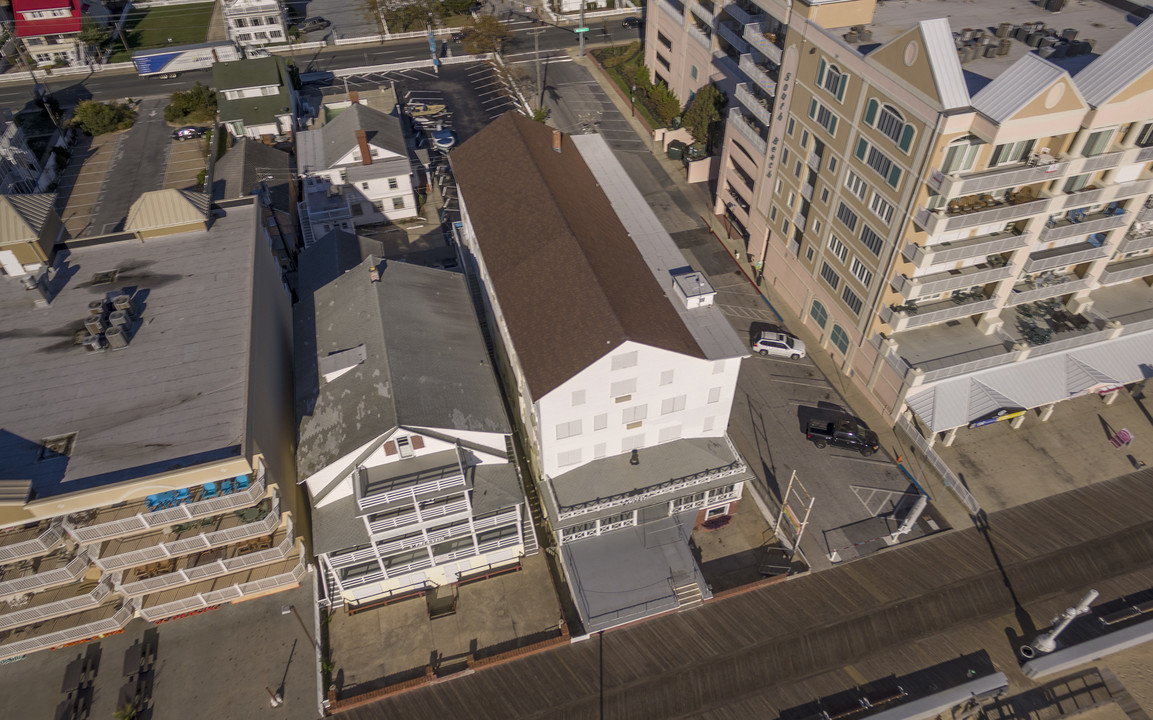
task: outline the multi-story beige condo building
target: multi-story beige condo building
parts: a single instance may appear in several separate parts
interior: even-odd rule
[[[1032,408],[1043,421],[1058,401],[1093,392],[1108,393],[1153,373],[1153,236],[1150,169],[1153,147],[1153,22],[1139,24],[1104,0],[1071,4],[1047,0],[1024,16],[995,0],[945,4],[892,0],[763,0],[719,6],[692,0],[687,10],[672,0],[657,0],[647,33],[649,65],[684,99],[703,82],[737,82],[731,99],[714,209],[732,237],[740,237],[765,289],[771,287],[783,315],[814,333],[845,376],[865,389],[875,406],[895,420],[910,409],[930,436],[951,441],[958,429],[1008,417],[1023,422]],[[712,42],[708,66],[690,60],[704,33]],[[697,67],[678,70],[674,57]]]

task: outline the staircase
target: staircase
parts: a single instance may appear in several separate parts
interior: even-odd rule
[[[327,597],[329,610],[333,611],[344,606],[344,602],[343,595],[339,592],[338,587],[332,572],[328,568],[326,563],[319,563],[324,569],[324,579],[322,591]]]
[[[529,492],[527,487],[522,478],[522,488],[524,486],[527,506],[522,522],[522,535],[524,542],[524,556],[531,556],[539,553],[539,546],[535,528],[537,523],[543,520],[542,512],[536,492]],[[506,444],[506,451],[509,462],[514,464],[517,469],[518,476],[522,475],[517,459],[517,454],[512,436],[508,434],[505,438]]]
[[[699,585],[695,580],[691,580],[686,583],[678,586],[674,586],[674,593],[676,597],[678,606],[678,611],[684,611],[702,605],[704,601]]]
[[[312,231],[311,224],[308,218],[306,206],[303,201],[298,204],[298,215],[302,233],[302,238],[305,248],[310,247],[316,241]]]

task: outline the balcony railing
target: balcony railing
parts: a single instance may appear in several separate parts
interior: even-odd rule
[[[1067,276],[1058,276],[1055,280],[1039,287],[1032,287],[1027,284],[1015,289],[1005,302],[1006,306],[1013,306],[1075,292],[1090,287],[1090,281],[1086,278],[1078,278],[1072,274]]]
[[[749,52],[750,47],[747,41],[743,38],[739,27],[733,27],[731,22],[721,21],[715,26],[717,34],[726,40],[739,53],[744,54]]]
[[[772,120],[772,112],[770,100],[759,98],[749,87],[747,83],[741,83],[736,86],[735,96],[737,100],[765,125],[769,125]]]
[[[1093,205],[1099,202],[1105,193],[1104,189],[1093,187],[1094,188],[1068,193],[1064,196],[1062,203],[1058,195],[1058,201],[1063,209],[1081,208]]]
[[[930,176],[928,184],[941,195],[947,198],[958,197],[1018,186],[1049,181],[1063,176],[1068,167],[1068,162],[1052,162],[1030,166],[1017,165],[992,169],[975,173],[946,175],[936,169]]]
[[[43,572],[39,572],[11,579],[0,583],[0,598],[19,595],[73,582],[83,576],[89,565],[88,553],[82,550],[76,556],[63,567],[57,568]]]
[[[1051,201],[1047,197],[1035,200],[1017,204],[1006,204],[973,212],[950,215],[940,211],[921,210],[914,218],[915,222],[923,228],[932,236],[947,231],[975,227],[982,225],[1012,221],[1047,212]]]
[[[1114,200],[1132,197],[1148,193],[1153,187],[1153,180],[1138,180],[1124,183],[1114,186],[1112,196]]]
[[[684,8],[681,3],[668,0],[659,0],[658,4],[662,11],[663,11],[679,22],[683,22],[684,16]]]
[[[514,535],[508,537],[496,539],[482,544],[474,548],[466,548],[450,553],[434,556],[434,563],[438,565],[468,557],[473,557],[502,548],[521,544],[522,540],[519,536]]]
[[[711,26],[716,16],[715,6],[711,9],[696,1],[690,0],[691,10],[701,21]]]
[[[1096,246],[1086,242],[1041,251],[1031,254],[1023,269],[1027,273],[1033,273],[1073,265],[1098,259],[1109,256],[1113,250],[1107,246]]]
[[[766,93],[770,96],[775,96],[777,84],[775,80],[770,77],[768,69],[755,63],[751,54],[744,54],[740,56],[739,68],[746,76]]]
[[[1153,229],[1142,231],[1131,231],[1119,245],[1117,252],[1122,255],[1127,253],[1145,250],[1153,247]]]
[[[782,59],[782,49],[775,44],[775,42],[768,37],[771,33],[766,34],[760,23],[751,23],[744,26],[743,38],[755,47],[771,62],[779,66]]]
[[[977,265],[947,272],[909,278],[903,275],[897,277],[893,282],[894,288],[907,299],[914,299],[927,295],[931,295],[982,285],[1014,276],[1017,270],[1010,265],[993,268],[981,265]]]
[[[881,312],[881,319],[892,327],[895,332],[908,329],[940,323],[985,312],[996,309],[998,300],[991,298],[983,301],[969,302],[958,304],[951,301],[946,301],[920,307],[915,314],[905,311],[897,311],[890,307],[883,308]]]
[[[1106,153],[1085,158],[1081,163],[1079,168],[1075,170],[1076,174],[1081,174],[1115,167],[1120,164],[1125,154],[1124,150]]]
[[[138,514],[127,518],[80,527],[65,526],[69,534],[79,543],[87,544],[164,527],[190,520],[220,514],[232,510],[252,506],[265,495],[265,474],[261,472],[247,490],[151,512],[142,503]]]
[[[299,563],[290,571],[266,578],[238,584],[205,593],[198,593],[190,597],[150,607],[140,608],[140,616],[149,621],[160,620],[170,616],[232,601],[244,597],[264,594],[272,590],[298,585],[307,572],[307,568],[302,552]]]
[[[52,550],[62,539],[64,531],[59,522],[55,521],[34,538],[6,545],[0,545],[0,564],[5,564],[42,555]],[[0,534],[0,543],[4,536]]]
[[[926,247],[915,244],[908,245],[903,252],[904,256],[920,268],[1011,251],[1028,245],[1033,237],[1030,233],[999,232],[998,233],[949,242],[930,245]]]
[[[687,34],[707,49],[711,47],[711,32],[706,31],[695,23],[692,23],[688,28]]]
[[[386,518],[376,520],[369,522],[370,534],[377,535],[399,528],[409,529],[409,527],[455,515],[468,513],[471,509],[466,499],[462,500],[421,509],[419,513],[415,511],[409,512]]]
[[[749,124],[741,110],[737,106],[730,109],[728,121],[728,126],[735,128],[745,141],[747,141],[758,154],[763,155],[767,150],[767,144],[766,140],[762,138],[756,129]]]
[[[214,577],[218,577],[288,558],[296,542],[290,524],[286,535],[276,547],[236,557],[218,560],[191,568],[178,569],[170,573],[121,585],[118,589],[122,594],[129,596],[139,596],[178,587]]]
[[[766,14],[754,5],[750,11],[738,3],[731,3],[724,6],[722,9],[743,26],[752,23],[759,23],[766,19]]]
[[[465,479],[463,474],[459,472],[449,476],[425,482],[420,482],[390,491],[374,493],[358,498],[359,509],[364,510],[406,500],[415,502],[417,496],[441,491],[465,485]]]
[[[44,635],[19,640],[0,646],[0,657],[9,658],[45,649],[62,646],[74,642],[84,640],[123,629],[134,616],[135,610],[130,600],[109,617]]]
[[[1102,272],[1100,280],[1101,284],[1106,285],[1129,281],[1138,278],[1153,276],[1153,256],[1146,256],[1108,265]]]
[[[1132,218],[1128,213],[1124,212],[1117,214],[1101,212],[1087,215],[1080,222],[1075,222],[1066,218],[1049,224],[1041,232],[1039,240],[1044,242],[1108,231],[1128,224]]]
[[[275,498],[268,514],[263,519],[229,528],[207,533],[199,533],[190,537],[162,543],[130,552],[94,559],[96,565],[107,571],[118,570],[202,551],[271,533],[280,524],[279,498]]]
[[[32,607],[22,608],[0,615],[0,631],[74,613],[99,606],[112,590],[110,582],[104,581],[99,583],[88,593]]]

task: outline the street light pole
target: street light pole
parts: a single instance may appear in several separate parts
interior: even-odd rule
[[[319,645],[313,637],[294,605],[287,606],[282,606],[282,615],[290,613],[294,614],[306,636],[316,649],[320,649]]]
[[[585,21],[585,1],[581,0],[580,6],[579,25],[580,28],[586,28]],[[579,55],[584,58],[585,55],[585,32],[581,32],[579,40]]]
[[[537,101],[536,106],[538,110],[543,106],[543,102],[544,90],[542,82],[542,77],[539,50],[539,35],[544,32],[546,28],[540,28],[528,31],[533,37],[534,41],[534,55],[536,74],[536,79]]]

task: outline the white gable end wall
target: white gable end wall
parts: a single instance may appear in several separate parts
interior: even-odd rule
[[[721,437],[726,432],[740,366],[740,358],[716,361],[704,360],[628,341],[546,395],[536,405],[543,473],[552,478],[593,461],[682,438]]]

